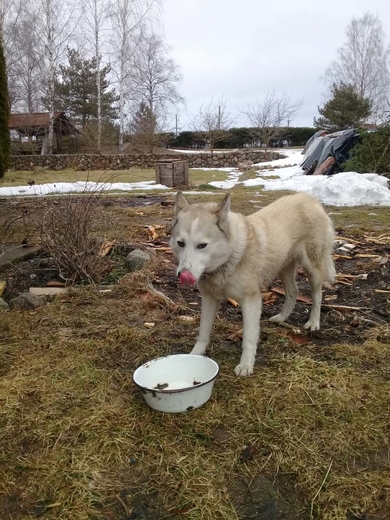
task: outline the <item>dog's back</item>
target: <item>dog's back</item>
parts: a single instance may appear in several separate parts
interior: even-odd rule
[[[332,282],[335,276],[335,271],[331,254],[334,240],[334,231],[332,223],[318,200],[307,194],[301,193],[283,197],[255,213],[247,217],[258,235],[260,246],[265,248],[264,254],[261,253],[263,264],[262,268],[269,271],[270,277],[276,276],[292,263],[300,264],[305,270],[319,269],[324,278]]]

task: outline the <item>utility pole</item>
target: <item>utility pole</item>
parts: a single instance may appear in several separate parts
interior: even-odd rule
[[[221,122],[221,107],[219,104],[218,109],[218,130],[220,130]]]
[[[178,114],[176,113],[175,119],[176,123],[175,128],[175,134],[177,138],[178,132]]]

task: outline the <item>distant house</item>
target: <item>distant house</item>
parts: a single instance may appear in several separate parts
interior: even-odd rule
[[[12,152],[16,154],[46,154],[48,149],[48,140],[50,121],[49,112],[44,113],[15,113],[10,115],[9,125],[12,147]],[[76,135],[79,133],[76,127],[70,121],[67,117],[64,112],[54,112],[54,119],[53,153],[62,153],[63,136]]]

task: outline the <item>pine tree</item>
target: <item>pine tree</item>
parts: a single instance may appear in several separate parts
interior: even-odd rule
[[[137,111],[134,115],[130,125],[131,141],[134,146],[139,147],[147,147],[149,152],[149,153],[153,153],[154,146],[158,146],[159,142],[159,137],[157,134],[157,119],[154,113],[146,103],[141,102]]]
[[[97,61],[95,57],[88,59],[83,58],[79,51],[72,49],[68,49],[68,66],[60,65],[60,75],[61,79],[56,81],[55,89],[56,95],[56,108],[67,112],[71,118],[78,122],[83,126],[87,123],[97,119],[98,111],[98,98],[96,81],[97,71]],[[101,87],[102,121],[111,121],[117,118],[117,111],[115,104],[118,100],[114,89],[109,89],[110,83],[107,77],[111,70],[109,64],[101,69]]]
[[[2,41],[0,36],[0,178],[3,177],[9,167],[11,162],[10,151],[9,117],[10,112],[9,103],[6,66]]]
[[[322,108],[318,107],[318,111],[322,117],[314,118],[314,127],[333,131],[359,127],[370,115],[372,110],[371,103],[368,99],[364,98],[357,94],[352,85],[347,85],[343,84],[339,85],[334,84],[332,88],[332,98],[324,104]]]

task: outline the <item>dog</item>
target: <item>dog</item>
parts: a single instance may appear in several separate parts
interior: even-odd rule
[[[310,282],[312,294],[312,306],[309,319],[304,328],[313,331],[319,330],[322,295],[322,285],[325,280],[334,281],[335,273],[332,252],[335,234],[332,222],[319,201],[308,194],[301,193],[285,196],[249,216],[230,211],[230,193],[219,203],[188,203],[180,190],[176,196],[170,241],[170,246],[178,262],[177,274],[181,283],[191,285],[197,283],[202,297],[201,317],[199,335],[191,354],[203,355],[209,343],[214,319],[222,301],[232,297],[240,303],[243,317],[243,336],[241,361],[235,369],[236,375],[243,376],[252,375],[260,332],[260,321],[262,305],[262,291],[266,290],[278,275],[283,279],[286,295],[285,301],[280,313],[270,319],[275,322],[285,322],[293,310],[299,293],[295,279],[298,266],[303,269]]]

